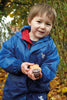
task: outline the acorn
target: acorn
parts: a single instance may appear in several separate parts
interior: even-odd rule
[[[35,77],[36,78],[40,76],[40,70],[38,69],[33,69],[33,71],[32,71]]]
[[[32,71],[35,77],[36,78],[40,76],[40,73],[41,69],[38,64],[36,64],[32,66],[29,67],[33,69],[33,71]]]

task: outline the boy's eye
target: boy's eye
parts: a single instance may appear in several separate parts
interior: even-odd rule
[[[41,21],[36,21],[39,23],[41,23]]]
[[[46,23],[46,25],[50,26],[51,24],[50,23]]]

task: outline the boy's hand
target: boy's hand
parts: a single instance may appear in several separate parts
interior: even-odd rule
[[[32,63],[25,62],[21,64],[21,69],[22,73],[26,74],[27,75],[28,75],[28,71],[31,70],[27,67],[30,66],[35,65]]]
[[[35,78],[35,76],[33,72],[33,69],[30,69],[28,72],[28,77],[33,80],[36,80],[41,78],[42,76],[42,74],[41,71],[39,77]]]
[[[29,76],[32,80],[36,80],[41,78],[42,76],[41,68],[40,68],[38,64],[33,64],[35,65],[30,66],[30,71],[28,73],[28,78]]]

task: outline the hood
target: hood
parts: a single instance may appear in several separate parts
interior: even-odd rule
[[[22,31],[28,29],[30,32],[31,27],[29,26],[24,26],[24,28],[23,26],[19,32],[16,32],[15,36],[16,35],[20,38],[22,38]]]

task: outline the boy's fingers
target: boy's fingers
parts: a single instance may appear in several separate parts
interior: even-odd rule
[[[28,66],[33,66],[35,64],[33,63],[28,63]]]
[[[34,65],[34,63],[32,63],[26,62],[27,65]]]
[[[42,73],[40,71],[40,75],[39,78],[43,77],[42,76]]]
[[[32,80],[36,80],[36,79],[33,73],[32,72],[32,68],[28,73],[28,77],[32,79]]]

